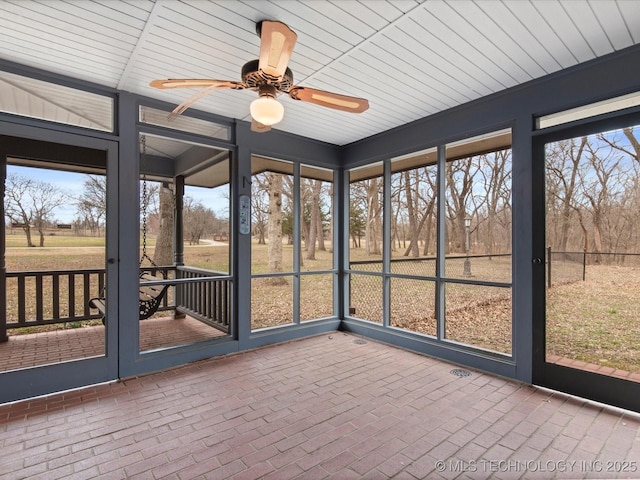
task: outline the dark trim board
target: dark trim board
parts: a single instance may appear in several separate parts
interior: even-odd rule
[[[640,413],[640,383],[590,372],[583,371],[559,365],[545,363],[534,366],[534,373],[533,384],[590,399]]]
[[[498,355],[494,355],[451,343],[447,345],[417,334],[387,327],[355,319],[344,319],[339,330],[352,333],[401,348],[407,349],[417,353],[427,355],[457,364],[511,378],[517,379],[517,372],[515,363],[508,357],[502,358]]]
[[[316,320],[306,322],[302,322],[298,325],[288,325],[255,331],[251,333],[250,337],[242,342],[242,349],[253,349],[268,345],[290,341],[316,335],[334,332],[338,330],[340,325],[340,320],[336,318],[330,318],[326,319]]]

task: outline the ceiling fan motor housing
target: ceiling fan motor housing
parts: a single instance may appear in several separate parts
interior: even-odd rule
[[[261,85],[270,85],[282,92],[288,93],[293,84],[293,73],[288,67],[282,77],[275,77],[265,73],[258,68],[259,60],[257,59],[248,62],[243,65],[241,74],[242,80],[250,89],[259,90]]]
[[[252,101],[250,107],[252,118],[252,131],[267,131],[269,126],[282,121],[284,110],[276,98],[279,93],[284,93],[293,99],[347,112],[360,113],[368,109],[368,100],[317,89],[293,85],[293,73],[287,66],[297,39],[297,34],[285,24],[279,21],[266,20],[257,23],[256,27],[260,42],[260,54],[259,59],[249,61],[242,66],[241,73],[242,81],[193,78],[157,80],[152,81],[149,85],[155,88],[202,88],[175,108],[170,115],[170,119],[175,118],[201,98],[220,89],[248,89],[258,92],[258,98]]]

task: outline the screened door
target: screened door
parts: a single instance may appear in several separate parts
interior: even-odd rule
[[[640,209],[640,130],[638,119],[621,118],[561,131],[540,138],[537,145],[538,173],[544,192],[536,208],[539,215],[544,217],[544,235],[537,234],[535,249],[537,257],[533,261],[539,265],[535,298],[537,330],[534,378],[538,383],[635,410],[640,410],[640,332],[637,309],[640,304],[640,231],[637,220]]]
[[[117,149],[116,143],[56,132],[54,142],[50,131],[21,128],[19,137],[7,126],[5,135],[0,124],[3,196],[2,262],[1,266],[2,310],[0,317],[4,341],[0,343],[0,403],[113,379],[117,376],[117,322],[102,324],[102,313],[90,306],[90,300],[108,288],[115,291],[117,268],[117,241],[111,241],[109,225],[117,225],[116,211],[115,180]],[[117,310],[113,302],[107,302],[104,311]]]

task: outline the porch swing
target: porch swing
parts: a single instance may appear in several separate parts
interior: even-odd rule
[[[140,282],[139,293],[139,320],[147,319],[156,313],[162,302],[170,285],[169,283],[153,283],[168,279],[166,270],[162,269],[162,278],[157,277],[148,271],[156,272],[157,270],[161,270],[147,253],[147,213],[150,195],[147,188],[146,165],[146,137],[142,136],[141,140],[142,146],[143,179],[142,186],[142,229],[143,233],[142,246],[142,252],[139,263],[139,268],[140,272],[139,277]],[[106,325],[106,288],[103,288],[99,296],[90,299],[88,303],[90,307],[98,310],[102,316],[102,323]],[[151,267],[144,268],[143,264],[146,258]]]

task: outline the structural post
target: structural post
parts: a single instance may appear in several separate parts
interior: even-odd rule
[[[0,219],[2,220],[0,223],[0,343],[8,341],[7,329],[6,294],[6,276],[5,253],[5,236],[6,232],[4,204],[6,170],[6,155],[2,154],[0,168]]]
[[[174,266],[184,266],[184,220],[183,211],[184,189],[184,176],[180,175],[174,178],[174,206]],[[176,285],[174,288],[174,294],[175,308],[183,304],[183,285]],[[173,314],[173,318],[184,318],[186,314],[178,312],[174,307]],[[176,277],[179,277],[177,270]]]
[[[437,243],[436,244],[436,268],[435,303],[435,313],[437,325],[436,333],[438,340],[446,339],[445,308],[445,282],[442,280],[446,273],[446,251],[445,247],[446,243],[446,205],[444,200],[446,197],[446,145],[439,145],[437,148],[437,184],[436,207],[437,211],[436,220]]]
[[[184,176],[179,175],[175,177],[174,182],[175,207],[174,216],[174,263],[176,266],[180,266],[184,265],[184,224],[183,211],[184,189]]]

